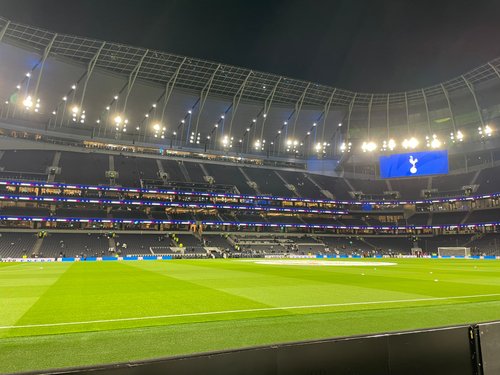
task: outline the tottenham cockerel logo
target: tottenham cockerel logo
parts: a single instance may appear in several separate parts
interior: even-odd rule
[[[413,174],[417,173],[416,162],[417,164],[418,160],[418,159],[412,157],[414,156],[410,156],[409,159],[409,163],[413,166],[410,169],[410,173]]]

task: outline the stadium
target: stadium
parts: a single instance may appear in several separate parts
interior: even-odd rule
[[[357,92],[255,70],[125,44],[60,33],[0,18],[0,352],[0,373],[133,373],[398,374],[499,374],[498,343],[500,336],[500,137],[500,57],[449,80],[431,86],[402,92],[377,93]]]

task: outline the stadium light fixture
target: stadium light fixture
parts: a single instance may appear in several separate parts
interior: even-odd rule
[[[432,136],[432,140],[430,142],[430,147],[434,149],[441,147],[442,143],[439,139],[436,134],[433,134]]]
[[[340,146],[340,150],[342,153],[349,152],[351,151],[352,143],[350,142],[342,142],[342,144]]]
[[[411,137],[411,138],[403,140],[402,145],[404,149],[414,149],[419,145],[419,141],[414,137]]]
[[[26,77],[30,78],[31,77],[31,73],[29,71],[27,74],[26,72]]]
[[[362,151],[365,152],[373,152],[377,148],[377,144],[374,142],[372,141],[362,142]]]
[[[455,133],[451,132],[450,134],[450,138],[453,143],[460,142],[462,142],[464,138],[464,134],[459,130]]]
[[[385,140],[383,141],[381,151],[388,151],[386,150],[393,151],[396,147],[397,145],[395,140],[391,138],[387,141]]]
[[[224,147],[232,147],[232,143],[233,137],[229,138],[229,136],[225,135],[222,139],[222,143]]]
[[[77,84],[73,84],[71,87],[72,90],[75,90],[77,86],[75,85]]]
[[[493,130],[489,125],[485,125],[484,127],[478,127],[478,131],[481,138],[490,137],[491,137]]]
[[[33,102],[32,97],[28,95],[22,102],[24,107],[29,110],[33,106]]]

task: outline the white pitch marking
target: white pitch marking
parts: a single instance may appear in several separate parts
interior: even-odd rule
[[[268,259],[266,260],[253,260],[251,261],[257,264],[272,265],[279,265],[302,266],[343,266],[347,267],[372,266],[376,265],[379,266],[394,266],[398,263],[388,262],[382,262],[360,261],[336,261],[314,260],[308,260],[292,259],[288,260],[276,259]]]
[[[74,322],[68,322],[26,325],[8,326],[0,326],[0,330],[9,329],[46,327],[65,326],[115,322],[148,320],[198,316],[215,315],[240,313],[283,310],[302,309],[315,309],[329,307],[339,307],[363,305],[374,305],[381,304],[404,303],[439,301],[459,299],[479,298],[488,297],[499,297],[500,293],[493,294],[472,295],[464,296],[437,297],[414,299],[393,300],[379,301],[357,302],[309,305],[261,308],[204,312],[178,314],[151,316],[126,318],[122,318],[98,320]]]

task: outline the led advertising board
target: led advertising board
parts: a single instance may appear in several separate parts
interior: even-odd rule
[[[413,152],[400,154],[396,154],[384,156],[380,156],[379,160],[380,164],[380,178],[386,178],[414,177],[441,174],[446,174],[449,172],[448,157],[448,150],[437,150],[435,151]]]

